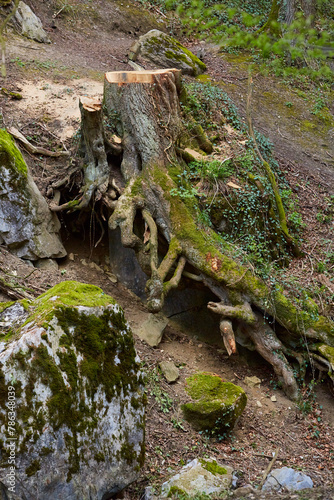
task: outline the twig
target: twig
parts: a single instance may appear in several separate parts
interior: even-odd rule
[[[24,136],[21,132],[20,132],[14,127],[9,127],[7,130],[12,136],[20,141],[29,152],[33,154],[38,154],[53,157],[67,156],[69,155],[69,151],[56,152],[50,151],[44,148],[40,147],[36,147],[31,144]]]
[[[279,449],[280,448],[277,448],[272,459],[263,475],[259,488],[261,490],[263,486],[266,479],[270,472],[278,457]]]
[[[286,434],[291,440],[296,441],[296,439],[294,438],[289,434],[285,431],[283,429],[284,434]]]
[[[62,5],[64,6],[56,13],[52,15],[54,16],[52,16],[54,20],[64,9],[65,9],[66,5]]]

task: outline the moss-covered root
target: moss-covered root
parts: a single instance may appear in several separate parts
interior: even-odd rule
[[[144,200],[136,192],[136,186],[135,179],[133,179],[124,191],[118,200],[114,211],[108,221],[108,225],[111,230],[113,230],[119,227],[121,231],[121,239],[123,247],[129,247],[138,250],[143,246],[142,240],[134,234],[133,229],[135,216],[138,208],[144,208]]]
[[[244,302],[242,305],[238,305],[234,306],[227,305],[223,302],[216,303],[214,302],[209,302],[207,307],[212,311],[225,317],[234,318],[241,320],[249,324],[255,324],[256,320],[256,317],[252,310],[250,305],[248,302]]]
[[[247,325],[247,327],[241,324],[239,327],[241,335],[250,337],[257,351],[261,356],[271,364],[279,380],[282,384],[283,390],[290,399],[294,401],[298,399],[298,386],[292,369],[284,354],[284,347],[281,343],[272,329],[265,321],[262,315],[256,314],[257,320],[254,326]]]

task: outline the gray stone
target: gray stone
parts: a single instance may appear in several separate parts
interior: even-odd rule
[[[19,257],[35,261],[40,258],[59,258],[64,257],[66,253],[59,236],[60,224],[56,215],[51,212],[45,200],[42,196],[31,176],[20,152],[16,147],[10,135],[5,130],[0,130],[0,234],[11,252]]]
[[[28,313],[24,307],[18,302],[4,309],[0,315],[0,329],[8,328],[16,328],[20,326],[24,322],[28,316]]]
[[[20,1],[15,15],[15,20],[19,25],[21,29],[21,34],[26,37],[33,40],[43,43],[51,43],[51,41],[43,28],[41,21],[33,12],[29,6],[22,1]]]
[[[137,335],[148,344],[152,347],[158,346],[161,341],[163,333],[168,323],[168,319],[161,313],[156,314],[149,314],[148,317],[142,324],[139,328],[134,330]]]
[[[313,482],[311,478],[303,473],[287,467],[282,468],[273,470],[268,476],[263,486],[262,490],[266,491],[270,490],[278,492],[284,489],[290,491],[303,490],[301,489],[313,488]]]
[[[138,478],[144,458],[144,428],[145,398],[140,363],[135,351],[131,331],[118,304],[98,287],[70,281],[60,283],[30,304],[29,316],[11,338],[1,343],[0,361],[1,385],[4,397],[0,401],[0,429],[3,436],[10,437],[12,431],[15,438],[15,464],[16,494],[19,499],[34,500],[99,500],[111,498]],[[2,446],[2,460],[0,468],[0,483],[9,486],[8,463],[11,442],[7,439]],[[11,407],[15,415],[15,423],[10,424],[9,401],[13,402]],[[23,311],[18,302],[16,314]],[[6,315],[13,306],[2,313]]]
[[[261,383],[261,379],[255,376],[250,376],[252,377],[245,377],[244,381],[246,385],[252,388],[257,387],[259,387]]]
[[[168,383],[172,383],[176,381],[179,377],[179,370],[172,361],[163,361],[159,363],[159,365],[161,370]]]
[[[154,488],[151,486],[147,486],[144,491],[144,493],[143,500],[158,500],[158,498],[155,494],[155,488]]]
[[[180,472],[162,485],[160,498],[168,498],[169,491],[173,487],[177,488],[188,495],[193,496],[197,493],[210,495],[211,494],[219,494],[230,487],[232,482],[232,476],[233,468],[219,464],[214,459],[195,459],[182,468]]]
[[[59,269],[58,263],[55,260],[51,259],[40,259],[35,262],[35,267],[40,269],[44,269],[57,270]]]
[[[129,59],[133,61],[139,56],[152,62],[160,68],[176,68],[181,70],[185,74],[196,76],[204,72],[206,68],[205,64],[201,60],[185,47],[172,37],[158,30],[151,30],[142,36],[134,43],[130,49]]]

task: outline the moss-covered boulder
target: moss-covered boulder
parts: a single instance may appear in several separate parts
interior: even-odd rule
[[[1,450],[0,479],[7,487],[11,487],[11,463],[15,469],[15,492],[18,497],[37,500],[51,499],[98,500],[110,498],[136,479],[144,460],[144,416],[145,396],[143,390],[143,379],[130,330],[122,310],[110,296],[104,294],[98,287],[69,281],[61,283],[32,302],[21,303],[22,320],[20,325],[3,327],[0,357],[0,400]],[[3,317],[9,318],[13,302],[1,311],[0,324]]]
[[[218,495],[231,487],[233,470],[231,467],[218,464],[214,459],[195,459],[182,468],[180,472],[171,478],[162,485],[160,498],[168,498],[172,497],[174,493],[179,493],[183,498],[186,494],[192,497],[198,494],[205,495],[209,495],[213,494]]]
[[[231,430],[242,413],[246,405],[247,397],[243,389],[231,383],[225,382],[216,374],[204,372],[200,372],[186,379],[186,391],[193,400],[181,406],[187,421],[189,421],[196,430],[203,431],[210,435],[214,435],[219,437],[223,437]]]
[[[51,212],[45,200],[42,196],[31,176],[20,152],[7,132],[0,129],[0,240],[4,241],[12,253],[22,258],[34,260],[41,258],[59,258],[64,257],[66,253],[59,236],[60,224],[56,215]]]
[[[129,59],[134,61],[139,56],[152,62],[160,68],[175,68],[180,69],[182,73],[194,76],[201,74],[206,70],[206,66],[201,60],[174,38],[158,30],[151,30],[140,38],[130,47]]]

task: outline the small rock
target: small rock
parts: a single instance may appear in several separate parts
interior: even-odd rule
[[[161,341],[164,329],[165,329],[168,323],[168,319],[161,313],[156,314],[149,314],[147,320],[137,329],[135,329],[135,333],[143,340],[144,340],[152,347],[158,346]]]
[[[195,459],[182,468],[180,472],[162,485],[161,494],[160,498],[167,498],[172,487],[177,488],[186,494],[191,496],[199,492],[199,491],[204,494],[219,494],[231,486],[233,469],[228,466],[224,466],[211,459]]]
[[[176,381],[179,377],[179,370],[172,361],[163,361],[159,363],[159,365],[161,370],[168,383],[172,383]]]
[[[96,270],[100,272],[103,272],[102,268],[99,266],[94,262],[90,262],[88,265],[88,267],[90,267],[92,269]]]
[[[69,253],[68,256],[69,260],[74,261],[75,259],[74,254],[73,253]]]
[[[259,408],[262,408],[262,403],[258,400],[257,399],[256,403]]]
[[[22,260],[23,262],[30,267],[35,267],[32,261],[31,260],[23,259]]]
[[[88,266],[89,263],[84,259],[80,259],[80,261],[84,266]]]
[[[147,486],[144,491],[144,495],[143,500],[156,500],[157,498],[154,493],[155,493],[155,489],[151,486]]]
[[[116,275],[112,274],[114,273],[109,272],[105,272],[105,273],[110,281],[113,283],[117,283],[118,279],[117,279]]]
[[[254,376],[250,377],[245,377],[244,382],[247,386],[252,388],[255,387],[259,387],[261,383],[261,381],[258,377]]]
[[[269,490],[278,492],[284,489],[291,491],[295,491],[309,488],[313,488],[313,482],[311,478],[303,473],[287,467],[282,468],[273,470],[269,475],[263,486],[262,490],[266,491]]]
[[[272,397],[270,398],[272,402],[277,402],[277,400],[276,396],[272,395],[274,396],[270,396]]]
[[[58,269],[59,267],[57,262],[55,260],[51,259],[40,259],[36,261],[35,262],[35,267],[41,269],[59,270]]]

